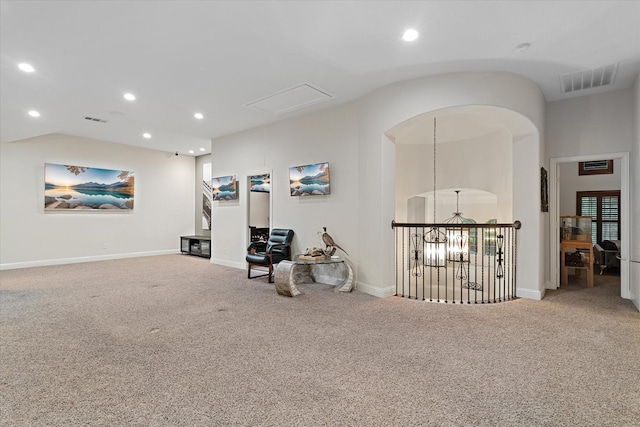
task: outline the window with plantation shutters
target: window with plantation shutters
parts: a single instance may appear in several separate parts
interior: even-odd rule
[[[620,191],[586,191],[584,192],[577,192],[577,215],[582,216],[591,216],[592,220],[592,240],[594,244],[599,243],[605,240],[619,240],[620,220]]]

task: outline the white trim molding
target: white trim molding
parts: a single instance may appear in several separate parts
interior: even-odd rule
[[[246,270],[247,267],[246,262],[236,262],[223,259],[211,258],[210,262],[213,264],[229,267],[245,270]]]
[[[354,289],[370,295],[382,298],[390,297],[395,295],[395,286],[392,286],[384,288],[379,288],[366,284],[362,282],[356,281],[356,285]]]
[[[31,261],[24,262],[0,264],[0,270],[5,270],[25,268],[49,266],[81,263],[88,262],[100,261],[130,258],[162,255],[179,254],[179,250],[172,249],[170,250],[163,250],[143,252],[116,254],[82,257],[56,259]]]
[[[523,298],[535,300],[541,300],[544,296],[546,290],[541,290],[543,291],[538,290],[524,289],[516,289],[516,297],[519,298]]]

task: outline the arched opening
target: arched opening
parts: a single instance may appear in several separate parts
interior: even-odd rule
[[[433,204],[425,210],[424,220],[437,221],[443,220],[450,216],[456,204],[455,190],[460,190],[460,204],[467,216],[479,222],[484,219],[496,219],[501,222],[515,221],[514,210],[514,155],[513,148],[515,140],[526,135],[537,134],[535,127],[527,118],[513,111],[498,107],[473,105],[453,107],[423,113],[408,119],[389,129],[385,134],[395,145],[395,217],[397,221],[412,221],[417,219],[415,210],[410,213],[407,207],[410,199],[417,197],[427,198],[433,191],[434,139],[433,118],[437,117],[436,148],[436,218],[433,217]]]
[[[385,135],[395,144],[395,221],[416,224],[423,223],[508,224],[514,222],[513,150],[516,132],[537,133],[530,121],[519,114],[502,108],[483,106],[466,106],[449,108],[424,113],[409,119],[391,128]],[[398,260],[398,247],[403,251],[400,272],[396,274],[396,283],[400,280],[404,283],[397,293],[417,299],[434,300],[433,293],[437,292],[436,300],[440,301],[441,290],[444,302],[496,302],[515,298],[515,269],[516,237],[514,228],[501,225],[493,228],[439,228],[446,245],[448,263],[438,265],[436,288],[432,287],[434,271],[429,264],[428,229],[418,227],[407,229],[400,234],[402,242],[396,242],[396,254]],[[504,268],[513,270],[504,274]],[[456,295],[456,282],[460,288]],[[405,279],[411,285],[405,286]]]

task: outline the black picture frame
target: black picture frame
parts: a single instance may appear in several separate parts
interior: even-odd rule
[[[541,212],[546,213],[544,212],[549,212],[549,207],[548,184],[548,174],[545,168],[541,166]]]

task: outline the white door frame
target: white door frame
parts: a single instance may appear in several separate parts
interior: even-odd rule
[[[560,284],[560,246],[558,237],[559,223],[559,188],[560,182],[558,170],[561,163],[569,163],[585,161],[592,161],[605,159],[619,159],[621,164],[620,176],[621,182],[620,218],[621,224],[620,232],[621,256],[620,266],[621,280],[621,297],[627,299],[631,298],[629,269],[630,239],[630,197],[629,152],[618,152],[593,155],[588,155],[554,158],[550,158],[550,177],[549,181],[550,193],[550,216],[549,231],[550,251],[549,255],[550,275],[549,289],[556,289]]]

